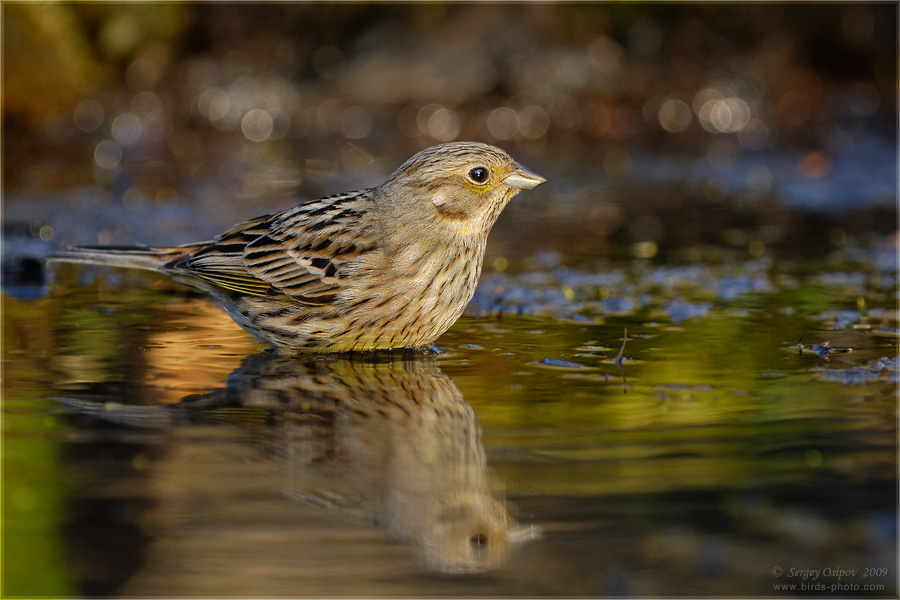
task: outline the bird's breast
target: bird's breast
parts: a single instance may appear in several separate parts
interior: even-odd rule
[[[449,247],[445,246],[430,246],[421,241],[413,241],[386,259],[390,263],[376,285],[371,290],[375,301],[368,303],[379,310],[378,323],[373,323],[373,327],[383,327],[412,345],[429,343],[451,326],[464,310],[474,293],[480,273],[483,249],[466,246]]]

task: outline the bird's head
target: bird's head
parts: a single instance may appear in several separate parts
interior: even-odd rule
[[[418,153],[408,160],[381,185],[376,188],[376,196],[384,202],[386,208],[400,219],[399,211],[406,215],[413,215],[417,222],[443,229],[449,228],[464,234],[486,235],[509,200],[521,190],[532,188],[545,182],[543,178],[514,161],[507,153],[491,145],[474,142],[452,142],[431,147]]]

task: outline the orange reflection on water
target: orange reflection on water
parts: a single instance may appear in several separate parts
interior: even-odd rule
[[[187,395],[220,386],[230,372],[239,366],[245,356],[262,350],[266,346],[253,339],[251,335],[243,330],[217,305],[205,298],[174,298],[165,303],[164,322],[158,331],[152,332],[148,337],[145,349],[146,359],[145,383],[159,388],[158,404],[178,403]],[[217,352],[209,352],[209,348],[216,348]]]

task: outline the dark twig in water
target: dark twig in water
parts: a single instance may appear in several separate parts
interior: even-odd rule
[[[627,341],[627,326],[625,326],[623,334],[623,341],[620,350],[614,359],[614,363],[619,369],[622,377],[623,385],[623,392],[627,394],[627,379],[623,367],[624,359],[623,355]]]
[[[802,356],[804,350],[811,351],[813,352],[826,361],[830,361],[830,355],[837,353],[849,353],[853,352],[853,348],[843,348],[831,346],[831,342],[827,340],[819,344],[815,344],[807,346],[802,344],[802,336],[798,341],[797,347],[799,352],[799,355]]]
[[[627,340],[627,326],[624,327],[622,347],[618,353],[615,358],[616,365],[621,367],[623,360],[623,354],[626,346]]]

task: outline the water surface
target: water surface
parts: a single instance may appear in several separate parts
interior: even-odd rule
[[[794,594],[773,586],[805,584],[800,569],[836,569],[817,582],[862,595],[896,595],[897,352],[896,267],[890,247],[836,251],[817,259],[662,264],[634,258],[569,268],[556,256],[533,255],[534,269],[488,270],[468,313],[439,341],[440,355],[415,352],[284,360],[270,355],[208,300],[157,275],[64,265],[38,298],[4,297],[4,509],[7,594],[264,596],[547,595]]]

